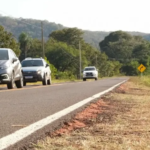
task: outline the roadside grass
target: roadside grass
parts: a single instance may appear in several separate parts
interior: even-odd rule
[[[150,81],[149,77],[139,78],[141,77],[131,77],[129,81],[120,86],[120,87],[101,98],[106,105],[101,107],[101,113],[98,114],[96,118],[87,118],[84,122],[86,125],[86,127],[74,130],[74,131],[55,136],[49,136],[36,144],[33,144],[35,150],[150,150],[150,110],[149,112],[150,106],[150,88],[150,84],[146,82]]]
[[[138,85],[144,86],[142,85],[150,87],[150,76],[139,76],[137,77],[131,77],[130,80],[131,81]]]

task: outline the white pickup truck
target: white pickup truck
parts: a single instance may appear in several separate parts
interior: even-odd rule
[[[95,66],[87,66],[89,67],[85,67],[83,71],[83,81],[86,81],[86,79],[93,79],[97,80],[98,78],[98,71]]]

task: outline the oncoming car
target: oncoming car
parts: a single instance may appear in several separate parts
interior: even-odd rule
[[[87,66],[89,67],[85,67],[83,71],[83,81],[86,81],[86,79],[93,79],[97,80],[98,78],[98,71],[95,66]]]
[[[27,58],[25,59],[21,62],[22,66],[23,73],[24,79],[24,86],[26,86],[26,83],[29,82],[33,82],[42,81],[42,84],[45,85],[50,85],[51,83],[51,72],[50,67],[43,58]]]
[[[15,86],[15,84],[17,88],[22,88],[23,86],[23,78],[21,64],[18,58],[12,49],[6,48],[0,48],[0,84],[7,84],[7,88],[9,89],[13,89]]]

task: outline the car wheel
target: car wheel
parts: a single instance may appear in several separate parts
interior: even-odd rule
[[[98,78],[95,78],[95,82],[97,79]]]
[[[83,81],[86,81],[86,78],[83,78]]]
[[[51,75],[47,81],[47,84],[49,85],[53,84],[51,82]]]
[[[24,80],[23,82],[23,86],[26,86],[26,82]]]
[[[42,80],[43,85],[47,85],[47,78],[45,73],[44,77],[43,82]]]
[[[12,72],[11,80],[8,84],[7,82],[7,88],[9,89],[13,89],[15,86],[14,78],[14,74]]]
[[[15,82],[16,84],[17,89],[18,88],[22,88],[23,86],[23,76],[21,72],[21,76],[20,80],[19,80]]]

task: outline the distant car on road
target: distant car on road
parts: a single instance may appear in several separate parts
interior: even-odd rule
[[[33,82],[42,81],[43,85],[50,85],[51,83],[51,72],[50,67],[43,58],[27,58],[25,59],[21,62],[22,66],[23,73],[24,79],[24,86],[26,86],[26,83],[29,82]]]
[[[0,48],[0,84],[7,84],[7,88],[9,89],[13,89],[15,87],[15,83],[17,88],[22,88],[23,86],[23,78],[21,64],[18,58],[12,49],[6,48]]]
[[[85,67],[83,71],[83,81],[86,81],[86,79],[93,79],[97,80],[98,78],[98,71],[95,66],[87,66],[89,67]]]

